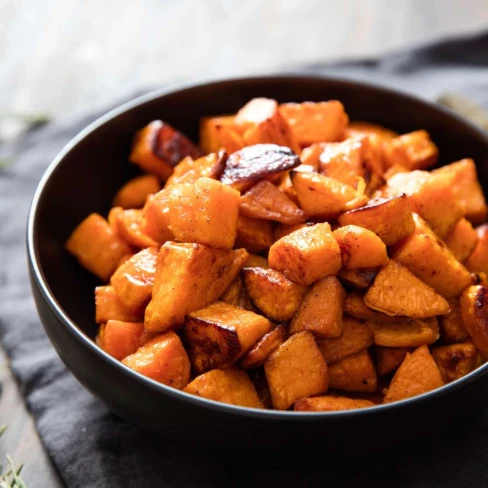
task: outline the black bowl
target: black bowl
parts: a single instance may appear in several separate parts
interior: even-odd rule
[[[31,282],[37,308],[46,332],[62,360],[80,382],[116,414],[141,428],[175,438],[253,440],[257,443],[269,442],[276,445],[290,439],[326,439],[329,446],[350,445],[349,436],[368,436],[372,441],[381,437],[378,432],[395,432],[400,439],[423,432],[435,425],[448,425],[453,418],[471,417],[488,406],[488,363],[461,379],[427,394],[392,404],[352,411],[324,413],[303,413],[256,410],[223,404],[195,397],[155,382],[134,372],[102,351],[94,342],[95,332],[93,290],[98,282],[77,264],[64,250],[64,243],[75,226],[91,212],[107,213],[116,190],[136,171],[126,160],[134,131],[160,117],[196,140],[200,116],[233,113],[251,98],[259,96],[272,97],[281,102],[294,101],[340,99],[352,119],[373,121],[402,132],[423,128],[429,131],[440,150],[442,165],[465,157],[475,158],[483,187],[488,189],[488,135],[447,110],[408,95],[371,85],[341,80],[299,76],[238,79],[151,93],[110,112],[83,131],[64,149],[47,170],[34,196],[28,223],[28,254]]]

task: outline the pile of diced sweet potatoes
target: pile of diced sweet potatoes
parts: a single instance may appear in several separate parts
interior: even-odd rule
[[[204,118],[201,122],[200,148],[166,122],[153,121],[137,133],[129,159],[146,172],[123,186],[114,197],[114,206],[106,218],[94,213],[79,224],[66,243],[67,250],[104,283],[95,289],[97,344],[106,352],[134,370],[154,380],[204,398],[248,407],[318,411],[353,409],[396,401],[427,392],[468,374],[488,357],[488,244],[487,208],[473,160],[466,159],[435,169],[439,151],[424,129],[401,135],[377,125],[350,121],[340,101],[277,104],[274,99],[253,99],[234,115]]]

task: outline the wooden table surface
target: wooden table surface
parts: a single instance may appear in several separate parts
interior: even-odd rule
[[[0,114],[44,112],[58,120],[68,118],[109,105],[141,86],[155,87],[166,82],[267,72],[302,63],[374,55],[406,46],[417,45],[448,36],[469,34],[488,27],[488,0],[353,0],[347,1],[315,0],[200,0],[142,0],[122,3],[115,0],[0,0]],[[9,428],[0,441],[0,458],[8,451],[16,461],[25,463],[24,478],[30,488],[55,488],[62,485],[40,443],[31,418],[25,407],[4,355],[0,350],[2,389],[0,400],[0,424],[9,424]]]

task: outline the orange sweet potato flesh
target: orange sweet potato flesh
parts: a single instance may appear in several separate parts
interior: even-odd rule
[[[127,366],[135,371],[156,381],[177,389],[182,389],[188,384],[190,377],[190,361],[181,341],[177,334],[171,331],[156,336],[138,349],[135,353],[125,358],[122,362]]]
[[[153,331],[164,331],[182,326],[187,314],[211,304],[218,299],[235,279],[248,257],[248,253],[244,249],[232,250],[226,250],[214,249],[203,245],[168,242],[159,251],[151,302],[146,308],[144,322],[147,329]]]
[[[450,312],[447,314],[439,317],[440,337],[442,343],[447,344],[462,342],[466,341],[470,336],[464,324],[461,312],[460,299],[458,298],[448,300],[450,308]]]
[[[138,209],[130,209],[124,210],[120,207],[114,207],[110,210],[108,218],[109,222],[124,241],[136,248],[153,247],[157,246],[157,242],[145,233],[144,224],[144,215],[142,210]]]
[[[243,368],[248,369],[258,368],[263,365],[268,357],[286,340],[287,336],[286,326],[282,325],[279,325],[259,339],[256,343],[242,358],[240,363]]]
[[[397,370],[398,368],[403,362],[408,352],[412,352],[413,348],[399,348],[383,347],[377,346],[375,349],[375,359],[378,376],[384,376],[393,372]]]
[[[283,237],[284,237],[290,234],[296,230],[300,229],[307,226],[314,225],[311,223],[301,223],[303,224],[290,225],[282,224],[278,224],[275,228],[273,234],[273,242],[277,241]]]
[[[252,99],[243,106],[237,113],[234,119],[234,124],[238,130],[242,133],[249,128],[261,123],[273,116],[278,107],[276,100],[262,97]]]
[[[101,324],[97,338],[97,344],[107,353],[117,359],[121,360],[135,352],[141,344],[141,337],[144,331],[144,325],[140,322],[123,322],[116,320],[110,320],[105,324]]]
[[[158,243],[163,244],[167,241],[175,239],[169,227],[169,203],[170,191],[167,189],[163,189],[157,193],[148,197],[142,211],[142,220],[141,229],[143,233]]]
[[[247,259],[244,267],[258,267],[266,269],[269,268],[268,261],[266,257],[259,255],[257,255],[251,254]]]
[[[477,244],[474,250],[467,260],[466,265],[467,269],[473,272],[481,272],[488,273],[488,224],[483,224],[476,229],[478,240]]]
[[[349,356],[354,355],[370,347],[373,343],[373,334],[368,325],[350,317],[344,316],[343,321],[343,332],[341,337],[336,339],[321,340],[317,342],[319,348],[324,358],[328,364],[339,361]]]
[[[117,267],[122,258],[131,252],[130,248],[118,234],[112,229],[104,218],[98,214],[93,213],[80,223],[72,233],[66,243],[66,249],[77,258],[81,265],[104,281],[108,281],[110,277]]]
[[[415,229],[412,213],[411,206],[406,195],[399,195],[394,197],[385,199],[380,198],[372,200],[365,206],[348,211],[338,217],[338,221],[341,226],[354,225],[368,229],[373,232],[388,246],[393,244],[413,233]]]
[[[236,307],[246,309],[244,310],[256,311],[255,307],[252,304],[243,283],[242,279],[239,275],[231,284],[220,298],[220,301]]]
[[[219,127],[226,126],[234,129],[234,123],[235,115],[221,115],[223,116],[211,117],[205,117],[201,118],[200,123],[199,145],[205,154],[217,152],[221,148],[221,143],[219,135]]]
[[[240,248],[244,248],[250,252],[257,253],[267,250],[274,243],[273,230],[273,225],[271,221],[247,217],[240,212],[238,216],[237,225],[237,230],[235,246]]]
[[[384,403],[389,403],[416,396],[443,386],[443,381],[439,370],[434,360],[431,355],[427,346],[421,346],[412,353],[407,355],[405,359],[395,374],[391,382],[384,399]]]
[[[133,178],[120,188],[114,197],[113,202],[113,206],[119,206],[125,209],[140,208],[144,206],[147,196],[158,192],[161,188],[159,180],[156,176],[148,174]]]
[[[338,276],[338,277],[342,282],[355,288],[362,289],[366,289],[372,284],[377,273],[379,269],[373,268],[367,268],[357,269],[351,270],[342,268]]]
[[[377,388],[377,376],[374,364],[367,350],[363,351],[351,356],[345,358],[328,366],[329,376],[329,387],[334,389],[357,392],[374,392]]]
[[[449,310],[449,303],[433,289],[413,275],[409,270],[397,262],[390,260],[387,266],[381,269],[377,275],[373,284],[366,293],[364,297],[364,303],[370,308],[393,316],[398,315],[416,318],[426,318],[446,314]]]
[[[433,348],[432,352],[432,356],[438,367],[444,382],[447,383],[454,381],[464,376],[475,369],[478,363],[478,351],[474,344],[467,342]]]
[[[345,132],[345,138],[354,137],[359,135],[374,136],[378,138],[382,142],[388,141],[398,136],[398,133],[391,130],[380,125],[362,121],[351,121],[348,126]]]
[[[147,248],[134,255],[122,264],[115,272],[112,276],[110,282],[125,308],[136,313],[142,313],[150,300],[156,268],[157,257],[159,250],[155,248]]]
[[[301,304],[290,326],[290,333],[296,333],[305,330],[312,332],[318,339],[339,338],[343,333],[343,302],[345,293],[338,279],[333,276],[329,276],[317,281],[308,292]]]
[[[464,291],[460,299],[461,311],[464,324],[476,347],[481,351],[488,352],[488,289],[481,285],[471,286]]]
[[[353,225],[348,225],[339,228],[333,232],[333,236],[337,241],[341,250],[341,255],[343,267],[347,269],[369,268],[382,267],[388,263],[388,256],[385,244],[376,234],[367,229]]]
[[[331,395],[327,395],[325,396],[321,396],[301,399],[295,402],[294,407],[294,411],[327,411],[350,410],[370,407],[375,405],[374,403],[368,400],[350,398],[341,396]]]
[[[457,260],[462,263],[470,256],[477,246],[478,240],[478,235],[476,231],[468,220],[462,217],[458,222],[453,229],[447,236],[445,239],[445,243]]]
[[[235,368],[228,368],[224,370],[216,369],[205,373],[197,377],[184,388],[184,392],[208,399],[229,404],[261,409],[263,405],[249,376],[242,370]]]
[[[221,302],[217,302],[203,309],[190,313],[186,318],[184,330],[185,340],[194,371],[201,373],[217,368],[223,368],[229,366],[244,354],[262,337],[271,330],[271,324],[269,320],[255,313]]]
[[[95,288],[95,321],[100,324],[108,322],[110,320],[117,320],[125,322],[142,322],[143,314],[126,309],[116,292],[113,286],[100,286]]]
[[[253,304],[266,316],[272,320],[280,322],[291,320],[300,306],[307,292],[307,287],[293,282],[286,278],[285,275],[273,269],[268,269],[257,267],[246,267],[242,269],[242,276],[248,294]]]
[[[391,316],[381,312],[369,308],[364,302],[364,294],[358,291],[354,290],[346,294],[344,301],[344,313],[358,319],[362,320],[366,319],[387,321],[391,321]]]
[[[303,165],[311,166],[314,170],[318,172],[320,167],[320,161],[319,159],[321,154],[324,150],[328,143],[315,143],[303,149],[300,154],[300,158]]]
[[[327,364],[317,346],[312,334],[308,330],[293,335],[268,357],[265,363],[264,368],[270,391],[273,407],[279,410],[285,410],[302,398],[325,393],[328,388],[328,375]]]
[[[244,146],[244,142],[241,136],[234,128],[227,125],[217,125],[216,129],[217,133],[220,143],[220,147],[224,149],[229,155],[243,148]]]
[[[335,275],[339,272],[342,264],[340,248],[333,236],[329,224],[324,223],[302,228],[280,239],[271,246],[268,257],[270,267],[280,271],[289,279],[299,284],[308,285],[326,276]]]
[[[291,225],[298,224],[304,222],[306,218],[305,213],[283,193],[270,182],[265,180],[262,180],[241,196],[240,205],[240,212],[248,217],[275,221]]]

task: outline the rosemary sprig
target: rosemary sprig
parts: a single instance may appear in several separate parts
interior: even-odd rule
[[[10,456],[8,454],[6,457],[10,470],[3,476],[3,467],[0,463],[0,488],[28,488],[24,481],[20,478],[20,474],[23,467],[21,464],[18,468],[15,468],[14,464]],[[5,425],[0,427],[0,437],[4,433],[8,426]]]

